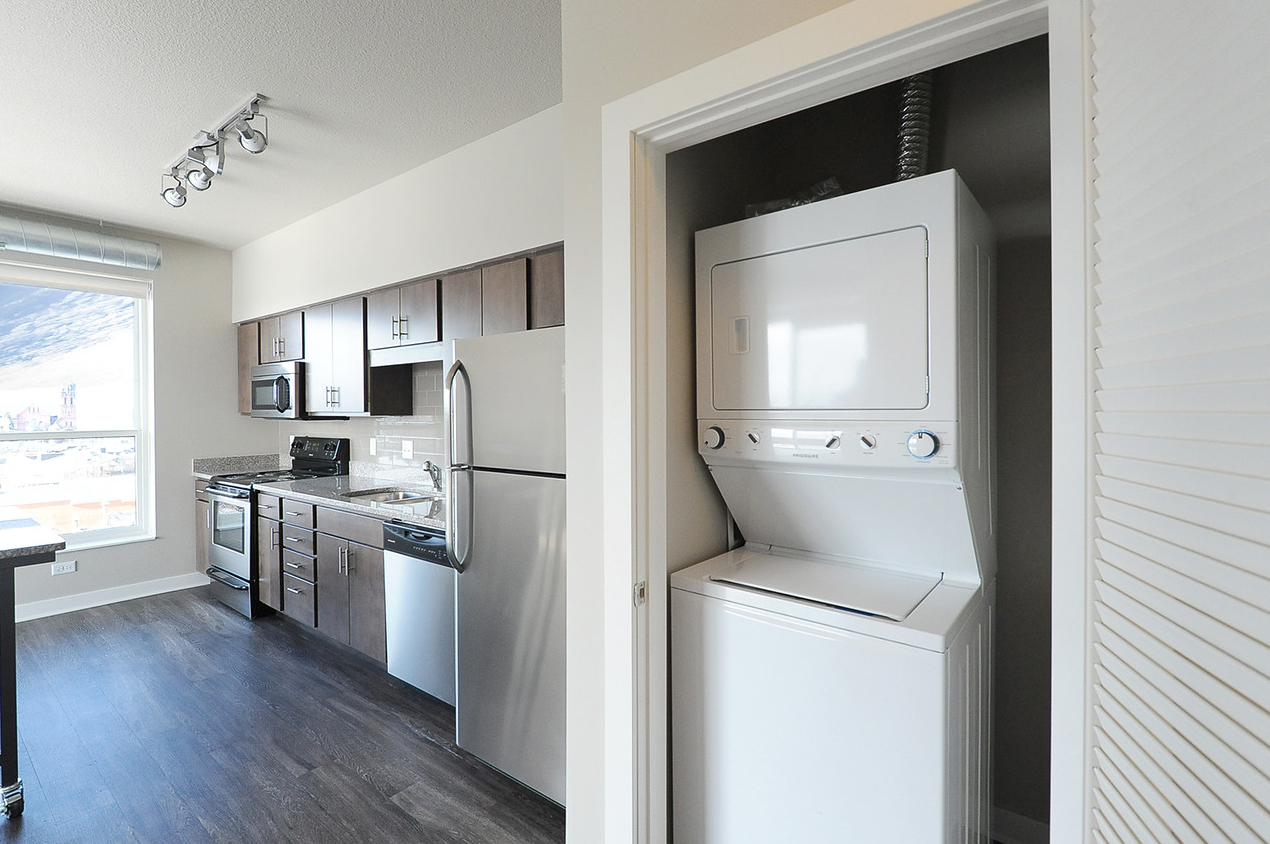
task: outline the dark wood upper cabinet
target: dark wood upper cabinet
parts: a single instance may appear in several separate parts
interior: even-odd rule
[[[269,363],[296,360],[304,358],[304,325],[302,311],[295,311],[259,321],[259,351],[258,358],[260,363]]]
[[[564,296],[564,256],[563,247],[529,257],[529,304],[528,308],[529,328],[534,329],[563,325],[565,321]]]
[[[528,262],[525,257],[486,266],[481,269],[482,283],[482,335],[491,335],[525,330],[529,327],[527,294]]]
[[[447,341],[465,337],[480,336],[482,332],[482,270],[474,269],[440,278],[442,339]]]
[[[438,318],[440,312],[438,279],[427,278],[384,290],[376,291],[367,295],[367,348],[374,349],[437,342],[440,338]]]
[[[243,415],[249,415],[251,411],[251,368],[259,363],[259,323],[252,322],[239,325],[237,330],[238,360],[238,412]]]

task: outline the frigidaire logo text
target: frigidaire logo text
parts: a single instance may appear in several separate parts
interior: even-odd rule
[[[817,453],[800,453],[796,452],[791,455],[796,458],[804,458],[817,459],[821,456]]]

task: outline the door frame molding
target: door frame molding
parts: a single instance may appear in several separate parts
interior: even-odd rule
[[[658,507],[666,488],[666,388],[658,374],[666,371],[666,297],[666,154],[699,142],[1050,31],[1054,287],[1054,559],[1088,561],[1087,462],[1089,343],[1086,267],[1087,93],[1070,56],[1054,56],[1060,46],[1082,56],[1084,0],[934,0],[919,4],[896,4],[881,0],[856,0],[604,106],[601,113],[602,199],[602,402],[606,447],[604,460],[605,786],[606,841],[666,842],[668,807],[667,639],[668,595],[665,515]],[[1070,684],[1077,652],[1084,677],[1084,565],[1069,565],[1062,589],[1055,579],[1055,689],[1060,668]],[[1055,696],[1053,742],[1065,754],[1054,769],[1054,812],[1084,803],[1083,788],[1070,762],[1074,752],[1083,763],[1084,710],[1073,712],[1071,695]],[[633,589],[647,583],[646,601],[632,601]]]

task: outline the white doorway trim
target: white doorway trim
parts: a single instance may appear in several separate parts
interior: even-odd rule
[[[666,297],[665,156],[672,151],[777,117],[1046,32],[1056,14],[1046,0],[944,0],[899,4],[884,0],[855,1],[609,104],[602,109],[602,316],[603,422],[607,446],[604,458],[605,654],[605,841],[661,844],[667,840],[667,581],[664,515],[654,505],[666,487],[665,384],[649,374],[666,372],[664,305]],[[1055,130],[1055,153],[1082,162],[1084,128]],[[1064,216],[1065,231],[1055,231],[1055,254],[1061,241],[1084,252],[1084,225]],[[1061,513],[1067,527],[1085,532],[1084,503]],[[1082,183],[1065,186],[1066,209],[1086,207]],[[1054,463],[1087,461],[1086,453],[1060,452],[1056,430]],[[1069,103],[1084,96],[1079,79],[1060,92],[1051,91]],[[1076,0],[1053,0],[1074,21],[1080,8]],[[640,583],[647,583],[647,600],[641,604],[631,598]],[[1061,314],[1070,329],[1076,311],[1070,306]],[[1084,430],[1084,392],[1075,417]],[[1057,496],[1054,535],[1061,535]]]

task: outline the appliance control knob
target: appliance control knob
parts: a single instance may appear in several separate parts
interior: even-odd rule
[[[871,434],[862,434],[859,438],[859,444],[862,451],[866,452],[870,452],[877,446],[877,439],[875,435]]]
[[[704,443],[706,447],[712,450],[718,450],[724,445],[726,438],[725,434],[722,428],[718,426],[711,426],[705,430],[704,439]]]
[[[907,449],[912,456],[919,459],[928,459],[935,455],[939,448],[939,441],[935,434],[927,430],[919,429],[910,434],[907,441]]]
[[[759,434],[755,431],[747,432],[747,438],[755,445],[759,444],[761,438]]]
[[[825,442],[825,448],[830,449],[836,449],[841,443],[841,439],[838,435],[833,435]]]

